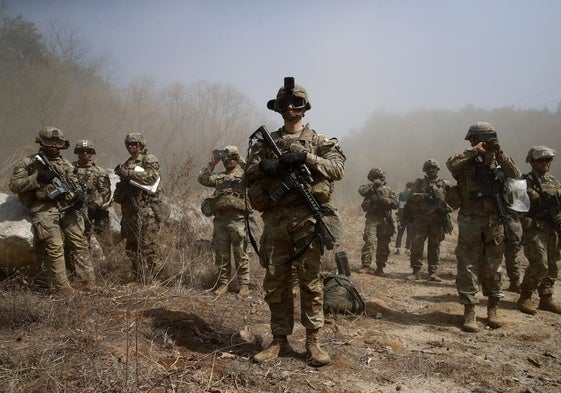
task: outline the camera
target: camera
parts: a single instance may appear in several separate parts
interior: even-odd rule
[[[226,150],[220,150],[216,149],[218,150],[213,150],[213,156],[218,159],[223,159],[228,157],[228,151]]]
[[[287,93],[288,92],[289,94],[293,94],[293,93],[295,86],[295,84],[294,77],[285,77],[284,80],[284,87]]]

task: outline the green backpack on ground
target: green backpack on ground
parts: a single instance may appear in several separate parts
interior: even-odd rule
[[[358,315],[364,312],[365,308],[365,304],[362,298],[347,276],[341,275],[328,275],[324,277],[324,302],[323,306],[325,314],[333,314],[337,313],[348,314],[354,314]]]

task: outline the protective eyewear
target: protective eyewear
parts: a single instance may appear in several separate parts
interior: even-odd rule
[[[81,153],[94,154],[94,150],[90,149],[77,149],[77,152],[80,154]]]
[[[139,142],[126,142],[125,144],[127,147],[132,146],[139,146]]]
[[[305,108],[306,104],[306,100],[302,97],[296,96],[288,96],[277,100],[277,105],[280,111],[281,110],[287,110],[290,105],[295,109],[301,109]]]
[[[552,157],[542,157],[544,158],[540,158],[536,160],[539,163],[551,163],[553,159]]]

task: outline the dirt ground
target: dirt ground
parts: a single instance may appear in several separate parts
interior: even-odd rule
[[[494,330],[485,327],[485,298],[476,309],[481,332],[467,333],[460,331],[464,308],[458,304],[454,281],[455,274],[454,237],[443,242],[441,257],[441,283],[404,280],[410,272],[408,256],[391,254],[386,279],[353,271],[351,278],[367,302],[366,314],[358,316],[339,316],[327,319],[320,339],[333,361],[323,368],[313,368],[306,364],[304,352],[305,331],[297,314],[294,334],[288,338],[296,351],[293,355],[262,364],[252,363],[251,357],[270,342],[269,313],[261,287],[263,272],[254,256],[251,261],[253,271],[251,297],[241,298],[233,291],[220,296],[202,289],[186,289],[184,285],[141,287],[118,285],[103,287],[96,293],[83,293],[67,299],[51,298],[39,292],[27,290],[18,284],[4,284],[0,291],[0,392],[276,392],[494,392],[561,392],[561,316],[541,311],[533,317],[519,312],[515,304],[518,295],[507,291],[499,313],[508,322],[505,327]],[[362,221],[357,219],[349,227],[348,240],[340,247],[347,251],[353,268],[359,268]],[[333,253],[328,253],[324,265],[326,272],[334,272]],[[554,299],[561,301],[559,290]]]

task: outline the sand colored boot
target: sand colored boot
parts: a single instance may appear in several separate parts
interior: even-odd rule
[[[320,367],[328,364],[331,360],[329,354],[320,347],[319,342],[319,329],[306,329],[306,349],[307,355],[311,365],[315,367]]]
[[[533,291],[526,289],[522,289],[520,295],[520,296],[516,303],[519,308],[521,312],[532,315],[536,315],[537,311],[532,301],[532,293]]]
[[[552,294],[547,294],[549,295],[542,295],[540,298],[540,303],[539,301],[538,309],[558,314],[561,314],[561,306],[553,301],[552,298]]]
[[[414,268],[412,274],[408,276],[407,276],[406,280],[411,281],[416,281],[421,279],[421,277],[420,268]]]
[[[498,305],[501,298],[493,297],[488,297],[487,314],[487,324],[493,329],[499,328],[504,326],[505,322],[498,316]]]
[[[475,305],[473,304],[465,304],[464,307],[464,321],[462,326],[462,330],[466,332],[478,332],[479,328],[477,324],[475,312]]]
[[[271,344],[268,348],[263,350],[255,355],[254,354],[253,360],[258,363],[261,363],[272,360],[284,355],[293,351],[293,350],[288,341],[287,336],[274,336]]]
[[[241,284],[240,287],[238,295],[242,297],[246,297],[250,295],[250,293],[249,286],[246,284]]]

